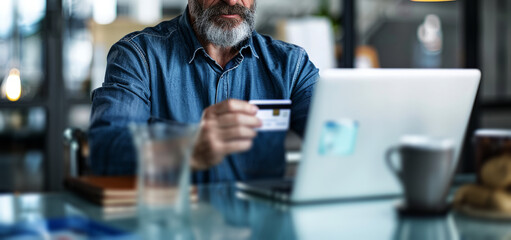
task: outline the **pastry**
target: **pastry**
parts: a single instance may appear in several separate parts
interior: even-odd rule
[[[458,207],[464,206],[468,206],[479,209],[496,211],[503,213],[511,213],[511,193],[503,189],[493,189],[483,185],[469,184],[464,186],[463,186],[456,192],[453,204]]]
[[[481,179],[484,184],[489,187],[496,189],[502,189],[511,186],[511,155],[507,154],[504,154],[489,160],[484,164],[481,170]]]
[[[507,213],[511,213],[511,194],[508,192],[504,190],[498,189],[500,190],[495,190],[491,197],[490,203],[490,207],[495,210],[499,212]]]
[[[481,208],[489,208],[491,203],[490,202],[492,193],[491,189],[481,185],[471,184],[462,186],[460,189],[458,189],[455,195],[453,204],[456,206],[468,205],[472,207]]]

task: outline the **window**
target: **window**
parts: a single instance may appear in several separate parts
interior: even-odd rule
[[[47,112],[44,102],[46,98],[45,86],[44,43],[44,23],[46,15],[46,0],[1,0],[0,5],[0,74],[1,84],[0,111],[0,175],[4,177],[0,187],[0,191],[38,191],[44,188],[45,141],[47,120]]]

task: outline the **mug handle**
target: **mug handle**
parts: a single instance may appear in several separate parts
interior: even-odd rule
[[[399,180],[402,180],[402,175],[401,170],[397,169],[393,163],[392,158],[392,157],[400,148],[399,146],[396,146],[389,148],[386,153],[386,158],[385,156],[386,163],[389,168],[396,176]]]

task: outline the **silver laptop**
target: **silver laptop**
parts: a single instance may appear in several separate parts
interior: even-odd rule
[[[446,69],[442,70],[434,69],[332,69],[324,72],[315,88],[308,119],[302,152],[302,157],[294,180],[270,180],[251,182],[238,182],[237,187],[242,191],[275,198],[285,201],[298,203],[303,202],[336,200],[396,195],[402,192],[396,177],[388,170],[384,160],[384,155],[387,149],[398,143],[401,136],[409,134],[415,134],[452,139],[455,144],[455,159],[459,159],[462,144],[481,76],[480,70]]]

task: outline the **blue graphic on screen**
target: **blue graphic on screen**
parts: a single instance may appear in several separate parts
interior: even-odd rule
[[[356,121],[343,119],[344,120],[332,121],[326,121],[323,126],[321,132],[320,136],[319,149],[319,154],[323,156],[343,156],[350,155],[353,153],[355,146],[356,138],[358,131],[358,124]]]

